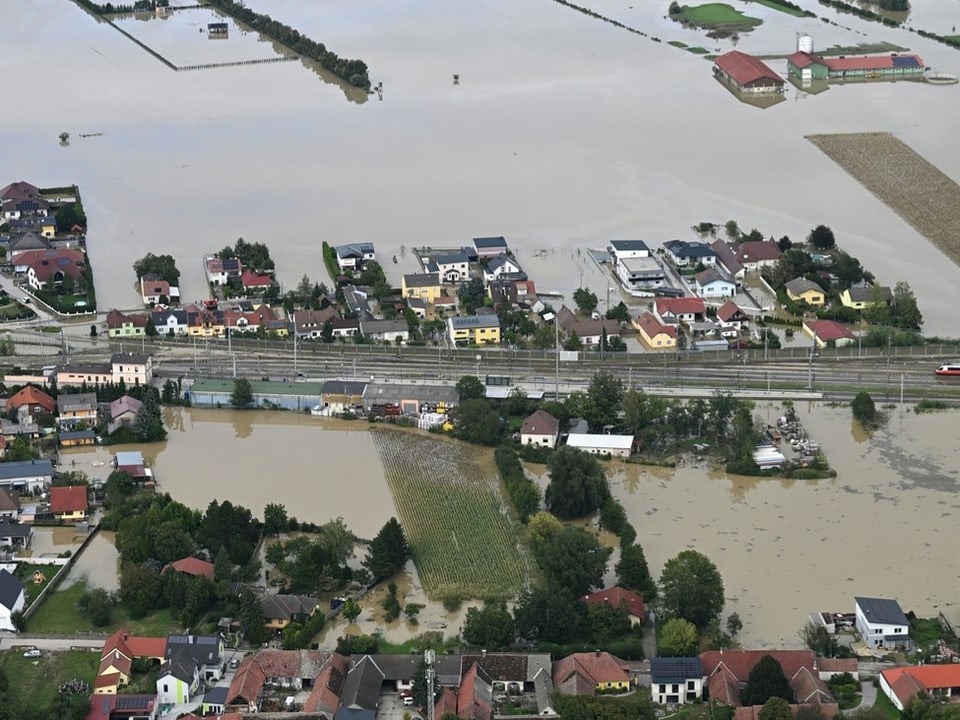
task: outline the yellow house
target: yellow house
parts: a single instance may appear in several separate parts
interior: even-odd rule
[[[188,308],[187,318],[188,316],[187,332],[189,336],[202,337],[221,337],[225,334],[226,326],[222,313],[199,309],[194,307],[192,311]]]
[[[875,287],[857,288],[853,288],[845,290],[840,294],[840,299],[843,306],[858,310],[862,310],[877,304],[890,303],[892,300],[892,293],[888,287],[874,286]]]
[[[450,317],[447,321],[448,329],[448,337],[453,344],[473,344],[477,345],[492,344],[499,344],[501,340],[499,318],[494,313],[485,315],[463,316]]]
[[[55,486],[50,488],[50,508],[55,517],[64,522],[75,522],[84,520],[87,514],[88,502],[87,487],[83,485],[72,485],[68,486]]]
[[[820,286],[806,278],[802,277],[798,277],[786,283],[785,288],[788,297],[795,302],[803,302],[812,307],[819,307],[825,305],[825,295],[824,291]]]
[[[298,618],[311,616],[319,610],[320,602],[316,598],[296,595],[280,595],[268,594],[262,599],[262,603],[265,621],[264,626],[269,629],[279,631]]]
[[[633,324],[639,332],[641,341],[649,350],[670,350],[676,348],[676,328],[662,323],[650,312],[645,312],[633,320]]]
[[[443,293],[443,288],[436,274],[426,273],[403,274],[401,285],[401,293],[403,298],[414,298],[423,300],[433,304]]]
[[[588,685],[593,687],[596,691],[617,690],[627,691],[631,688],[630,677],[613,656],[605,652],[597,651],[569,655],[556,663],[553,675],[554,686],[564,695],[581,694],[583,686]]]

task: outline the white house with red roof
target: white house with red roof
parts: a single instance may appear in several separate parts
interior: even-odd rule
[[[639,332],[641,341],[648,350],[670,350],[676,347],[677,328],[672,325],[662,324],[654,314],[647,311],[633,319],[633,324]]]
[[[846,326],[835,321],[823,319],[805,320],[803,326],[804,334],[815,340],[817,347],[822,349],[832,341],[836,347],[840,347],[853,344],[857,339],[853,332]]]
[[[747,271],[757,271],[763,268],[775,266],[782,256],[782,252],[776,242],[764,240],[765,241],[745,241],[738,244],[735,249],[735,261]]]
[[[960,694],[960,665],[956,664],[896,667],[881,671],[879,681],[880,688],[898,710],[902,710],[917,694],[924,693],[949,702]]]
[[[559,434],[559,421],[546,411],[538,409],[525,419],[522,426],[520,435],[522,445],[532,444],[541,447],[555,448]]]
[[[74,280],[80,278],[86,268],[86,256],[82,251],[65,249],[46,249],[26,250],[15,255],[12,260],[15,274],[25,276],[28,284],[31,288],[39,290],[49,281],[55,285],[61,284],[66,276]]]
[[[274,281],[270,276],[256,273],[249,269],[244,269],[240,276],[240,280],[242,288],[249,293],[262,293],[267,291],[272,285]]]
[[[670,325],[687,324],[704,319],[706,310],[705,304],[702,298],[694,297],[682,297],[678,298],[657,298],[654,305],[654,314],[662,323]]]
[[[148,274],[141,277],[140,282],[140,288],[143,304],[148,305],[171,304],[179,304],[180,300],[180,291],[178,286],[173,286],[167,281],[155,275]]]
[[[645,607],[643,597],[639,594],[618,586],[587,594],[583,599],[588,605],[606,603],[617,609],[624,608],[627,612],[632,625],[643,624],[645,616]]]
[[[86,517],[88,506],[87,486],[83,485],[55,486],[50,488],[50,510],[59,520],[68,522],[81,521]]]

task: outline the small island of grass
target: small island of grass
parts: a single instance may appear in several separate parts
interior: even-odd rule
[[[669,14],[671,18],[685,26],[708,29],[708,37],[721,37],[731,35],[738,32],[750,31],[763,22],[759,19],[747,16],[726,3],[708,3],[694,6],[682,5],[675,1],[669,6]]]

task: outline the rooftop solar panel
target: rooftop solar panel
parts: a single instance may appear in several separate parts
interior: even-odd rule
[[[894,56],[892,60],[894,68],[905,68],[918,67],[919,65],[916,56]]]

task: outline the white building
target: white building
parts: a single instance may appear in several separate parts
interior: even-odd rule
[[[609,254],[613,256],[616,262],[621,260],[650,257],[650,253],[649,248],[645,242],[640,240],[614,240],[609,243],[607,250]]]
[[[376,260],[375,249],[372,243],[364,242],[337,246],[335,249],[337,260],[341,270],[361,268],[365,262]]]
[[[873,648],[892,648],[909,646],[909,622],[897,601],[890,599],[855,597],[855,626],[867,646]]]
[[[496,257],[490,260],[484,273],[484,279],[486,283],[490,283],[498,278],[502,275],[512,275],[522,273],[523,271],[520,265],[512,258],[505,253],[502,253]]]
[[[198,689],[201,689],[199,670],[197,664],[189,658],[179,658],[172,661],[166,661],[162,667],[156,683],[157,701],[159,705],[175,705],[186,704],[197,700]]]
[[[628,457],[631,453],[634,439],[634,435],[618,435],[575,433],[569,433],[567,441],[567,445],[591,454],[608,455],[619,457]]]
[[[662,705],[669,704],[673,705],[697,702],[702,699],[704,677],[701,663],[699,657],[656,657],[650,659],[651,685],[651,698],[654,703]]]
[[[538,409],[524,420],[521,430],[521,443],[525,445],[530,444],[541,447],[554,448],[557,442],[559,430],[559,421],[549,413]]]
[[[187,311],[182,309],[163,309],[161,310],[154,310],[151,315],[158,334],[176,336],[185,335],[188,331]]]
[[[0,569],[0,631],[17,631],[10,617],[15,613],[23,611],[25,604],[25,588],[19,579],[4,569]]]
[[[648,256],[636,256],[625,258],[617,258],[615,269],[618,276],[622,282],[627,288],[636,290],[651,289],[663,286],[666,280],[664,270],[656,258]]]
[[[112,381],[118,384],[121,380],[127,385],[148,385],[152,380],[152,356],[147,354],[127,353],[116,353],[111,358],[111,367]]]
[[[426,268],[427,272],[433,273],[437,274],[441,282],[446,283],[454,283],[463,282],[469,279],[470,275],[469,270],[469,259],[465,253],[461,252],[445,255],[438,255],[432,261],[428,263]]]
[[[715,298],[732,297],[736,291],[736,284],[718,267],[711,267],[699,273],[695,276],[695,288],[698,295],[703,298]]]

